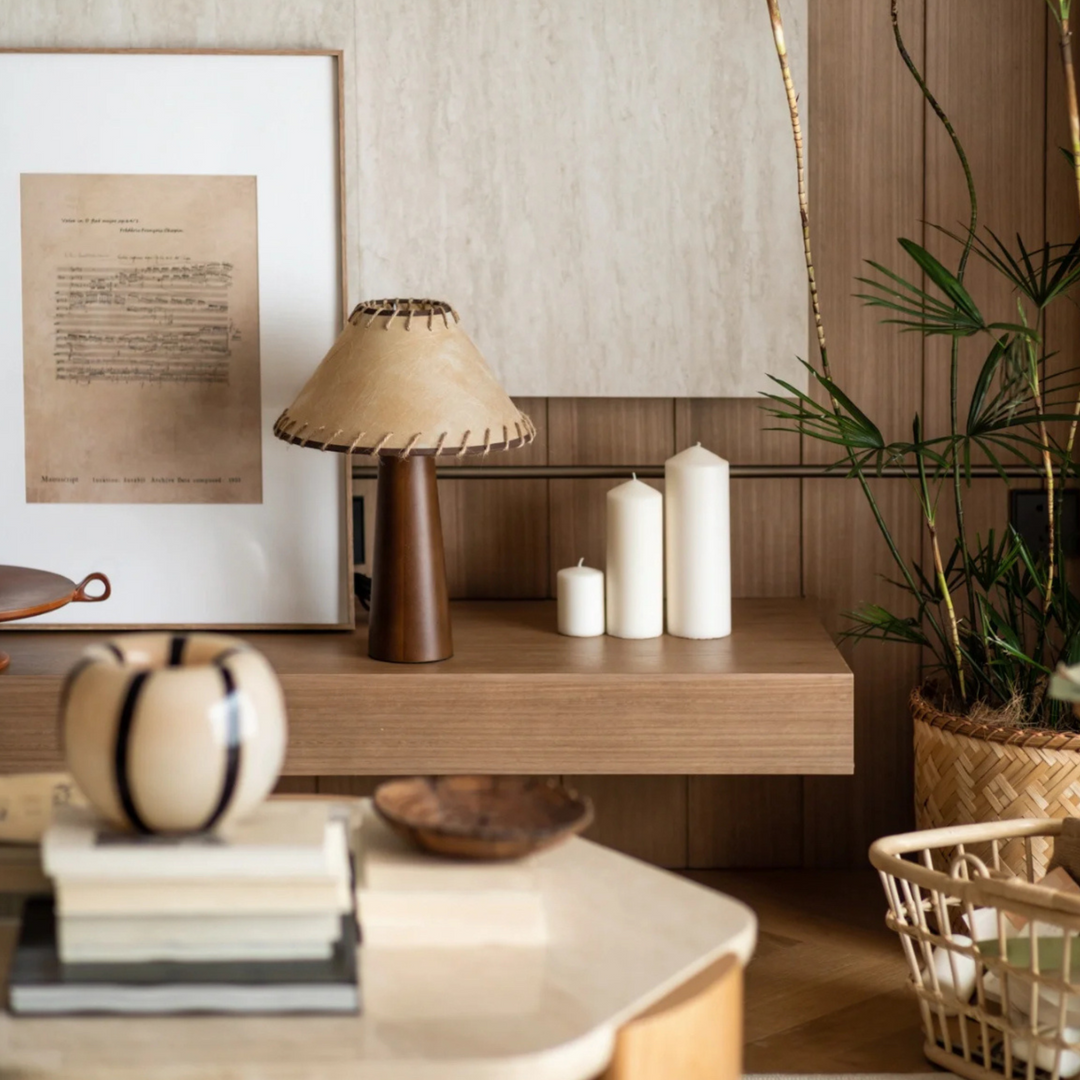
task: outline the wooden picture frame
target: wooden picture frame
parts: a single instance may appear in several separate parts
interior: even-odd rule
[[[0,563],[39,567],[75,577],[102,570],[114,583],[107,603],[59,609],[40,620],[5,624],[13,629],[172,627],[237,629],[353,629],[351,490],[347,455],[306,454],[273,438],[272,425],[334,341],[348,313],[345,247],[343,51],[339,50],[59,49],[0,49],[0,379]]]

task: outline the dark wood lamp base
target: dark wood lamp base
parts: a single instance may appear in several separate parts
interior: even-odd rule
[[[453,650],[443,542],[434,456],[417,454],[404,458],[386,453],[379,458],[377,500],[368,654],[374,659],[400,663],[427,663],[452,657]]]

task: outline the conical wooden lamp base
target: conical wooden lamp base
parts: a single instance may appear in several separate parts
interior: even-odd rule
[[[376,525],[369,635],[369,655],[376,660],[403,663],[423,663],[449,659],[453,651],[442,532],[436,481],[435,458],[431,455],[381,455],[379,460]]]

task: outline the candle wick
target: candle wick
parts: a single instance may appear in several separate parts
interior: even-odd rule
[[[701,447],[701,443],[699,440],[695,445],[700,448]]]
[[[581,557],[577,565],[580,567],[582,567],[584,563],[584,557]]]
[[[632,474],[632,478],[635,482],[637,479],[636,472],[633,472]]]

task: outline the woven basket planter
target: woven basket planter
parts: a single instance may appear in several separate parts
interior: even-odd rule
[[[1060,818],[1080,816],[1080,735],[1074,733],[984,725],[939,711],[916,689],[911,698],[914,726],[916,823],[919,830],[1020,818]],[[1052,841],[1046,837],[1035,837],[1030,848],[1033,866],[1027,866],[1026,846],[1018,842],[1002,844],[1001,861],[1015,873],[1034,881],[1045,874],[1052,854]],[[935,868],[947,872],[954,852],[940,848],[933,853]]]

